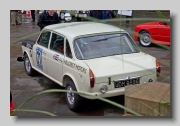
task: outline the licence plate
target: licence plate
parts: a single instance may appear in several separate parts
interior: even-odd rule
[[[141,83],[140,82],[140,78],[136,78],[127,80],[119,81],[114,82],[114,86],[115,88],[119,88],[124,87],[128,85],[133,85]]]
[[[87,15],[85,14],[79,14],[79,17],[87,17]]]

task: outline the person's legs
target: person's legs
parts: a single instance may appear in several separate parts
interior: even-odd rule
[[[32,14],[33,22],[35,22],[35,12]]]
[[[129,16],[126,16],[126,23],[129,23]]]
[[[15,15],[16,25],[20,25],[21,23],[20,18],[18,14],[18,13],[17,11]]]
[[[16,19],[15,18],[16,12],[11,12],[12,21],[11,25],[16,25]]]
[[[23,13],[19,12],[17,14],[17,20],[20,25],[22,22],[22,14]]]
[[[31,10],[32,22],[35,22],[35,10]]]

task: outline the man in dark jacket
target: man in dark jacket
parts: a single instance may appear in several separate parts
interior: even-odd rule
[[[35,22],[35,10],[31,10],[31,14],[32,20],[31,22]]]
[[[40,31],[41,30],[46,26],[53,24],[61,23],[60,22],[60,21],[57,13],[53,10],[49,10],[45,11],[39,15],[38,19],[38,23],[36,24],[40,27]]]

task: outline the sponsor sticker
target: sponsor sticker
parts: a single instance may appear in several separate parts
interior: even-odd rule
[[[59,55],[58,54],[54,54],[53,57],[54,60],[58,61],[59,59]]]
[[[42,52],[44,50],[38,47],[36,49],[36,57],[37,67],[42,70],[43,70],[42,57]]]

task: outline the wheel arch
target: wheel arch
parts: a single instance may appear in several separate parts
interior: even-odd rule
[[[25,56],[27,53],[27,57],[28,55],[32,68],[34,66],[33,63],[32,59],[27,51],[28,50],[24,50],[23,56]]]
[[[77,90],[78,91],[79,91],[79,87],[77,83],[78,83],[75,78],[71,75],[70,74],[66,74],[63,76],[63,80],[62,83],[63,81],[62,86],[65,87],[66,85],[66,83],[69,79],[72,80]]]

